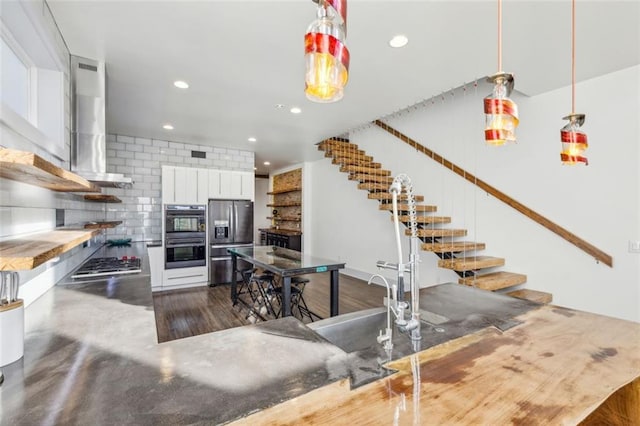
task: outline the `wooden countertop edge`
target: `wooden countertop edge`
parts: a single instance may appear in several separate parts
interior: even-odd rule
[[[358,423],[365,419],[372,424],[414,424],[426,421],[431,424],[508,424],[525,422],[535,424],[576,424],[598,412],[611,395],[640,387],[640,324],[548,305],[517,317],[523,323],[504,332],[490,327],[390,363],[389,367],[399,369],[398,373],[353,390],[342,380],[238,420],[232,424],[317,424]],[[627,417],[640,413],[637,398],[630,398]],[[418,407],[414,407],[414,386],[416,382],[420,385]],[[413,378],[412,362],[419,366],[420,381]]]
[[[48,231],[10,240],[0,242],[0,271],[11,271],[30,270],[70,250],[102,232],[100,229],[57,229],[59,230]]]

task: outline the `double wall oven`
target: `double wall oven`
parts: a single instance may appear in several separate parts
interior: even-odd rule
[[[201,266],[206,266],[206,206],[202,205],[167,205],[165,208],[165,269],[170,269]]]

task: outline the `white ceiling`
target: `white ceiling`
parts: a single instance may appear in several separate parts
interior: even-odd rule
[[[497,71],[497,1],[454,1],[349,1],[347,44],[351,53],[350,79],[343,101],[331,104],[314,104],[304,97],[303,37],[308,25],[315,17],[315,4],[310,0],[280,1],[75,1],[47,0],[72,54],[105,61],[107,69],[107,130],[111,133],[230,147],[255,151],[258,174],[321,156],[313,144],[435,95]],[[503,4],[503,69],[516,74],[516,90],[528,95],[535,95],[570,84],[570,22],[571,4],[570,0],[532,1],[505,0]],[[640,63],[640,1],[577,1],[577,80],[581,81]],[[410,43],[402,49],[390,49],[387,41],[397,33],[407,34]],[[181,78],[191,85],[186,91],[175,88],[171,83]],[[300,106],[302,113],[295,116],[288,111],[291,106]],[[176,128],[170,132],[161,128],[168,122]],[[246,140],[252,135],[259,140],[254,144]],[[285,104],[285,109],[277,109],[274,104]],[[261,164],[271,160],[270,169]]]

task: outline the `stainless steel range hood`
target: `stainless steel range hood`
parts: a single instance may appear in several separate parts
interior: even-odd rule
[[[72,109],[74,113],[72,119],[72,134],[71,169],[76,173],[102,187],[108,187],[131,188],[133,179],[120,174],[106,172],[106,128],[105,119],[106,101],[105,78],[105,63],[72,55],[71,59],[72,95]]]

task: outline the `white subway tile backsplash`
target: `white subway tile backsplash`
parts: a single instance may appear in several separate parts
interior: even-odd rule
[[[123,150],[117,150],[116,153],[117,157],[122,158],[133,158],[135,153],[129,151]]]
[[[152,142],[153,145],[156,146],[163,148],[164,147],[168,147],[169,144],[168,141],[163,140],[159,140],[153,139]]]
[[[149,146],[153,143],[152,142],[151,139],[141,138],[135,138],[135,141],[136,145]]]
[[[131,144],[127,144],[126,147],[127,151],[140,152],[144,151],[143,150],[143,146],[139,145]]]
[[[151,160],[152,158],[151,154],[150,153],[140,152],[136,152],[134,158],[141,160]]]
[[[117,135],[116,138],[117,141],[120,142],[127,144],[133,144],[134,142],[134,138],[129,136],[119,135]]]
[[[136,167],[140,167],[143,165],[143,161],[130,158],[127,158],[125,164],[128,166]]]
[[[160,152],[160,147],[158,146],[153,145],[151,146],[144,146],[143,148],[143,152],[153,154],[159,154]]]
[[[221,154],[225,154],[227,153],[227,149],[226,148],[222,148],[214,147],[213,152],[216,153]]]
[[[120,142],[111,141],[107,140],[107,146],[117,152],[124,151],[125,149],[125,144]]]
[[[174,142],[169,142],[169,147],[175,149],[179,149],[184,150],[184,143]]]

